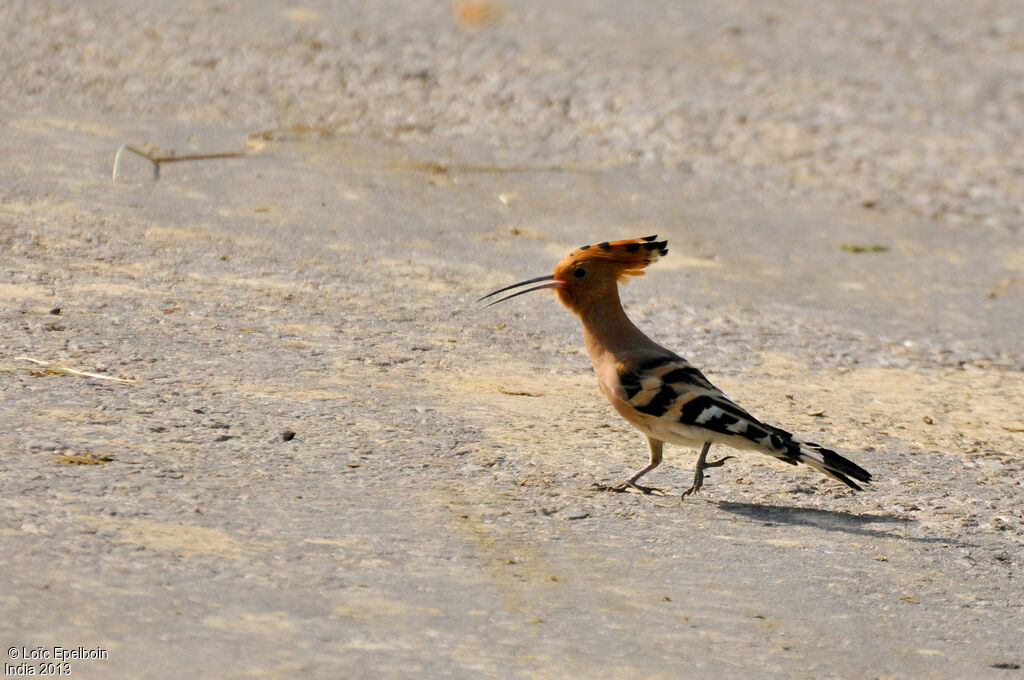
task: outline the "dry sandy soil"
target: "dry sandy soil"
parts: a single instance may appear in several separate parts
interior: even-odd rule
[[[37,647],[103,649],[106,659],[69,661],[72,678],[441,678],[1019,678],[1024,672],[1024,15],[1018,3],[788,3],[768,11],[759,3],[512,2],[479,26],[467,7],[434,3],[12,2],[0,4],[0,633],[6,665]],[[575,319],[543,293],[482,310],[473,301],[492,288],[548,272],[567,250],[587,242],[657,233],[670,240],[671,254],[622,293],[632,318],[763,419],[836,448],[876,474],[865,493],[748,452],[714,472],[696,499],[594,493],[591,483],[617,481],[647,460],[644,443],[599,397]],[[113,152],[126,142],[164,156],[245,151],[239,158],[162,164],[158,181],[147,161],[129,154],[112,184]],[[651,481],[677,492],[688,485],[696,452],[673,448]],[[48,371],[23,357],[130,381],[120,382]]]

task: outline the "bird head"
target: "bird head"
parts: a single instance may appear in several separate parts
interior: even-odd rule
[[[580,313],[598,301],[612,295],[617,301],[617,282],[625,277],[642,275],[645,267],[667,253],[667,241],[658,241],[656,235],[642,238],[592,244],[575,249],[559,262],[552,275],[533,278],[498,289],[477,300],[482,301],[500,293],[531,284],[540,284],[492,301],[486,307],[532,291],[550,288],[555,289],[561,301],[574,312]]]

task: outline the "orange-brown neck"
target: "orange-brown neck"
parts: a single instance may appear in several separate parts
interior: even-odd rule
[[[581,318],[585,344],[592,361],[596,367],[605,361],[619,361],[632,351],[661,348],[632,323],[623,309],[619,298],[617,286],[613,286],[611,290],[600,296],[587,297],[579,300],[563,301]]]

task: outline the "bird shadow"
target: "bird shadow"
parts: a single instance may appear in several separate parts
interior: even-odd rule
[[[829,531],[836,531],[873,538],[881,538],[901,540],[924,544],[946,544],[966,547],[970,546],[957,538],[911,536],[877,527],[879,525],[908,528],[919,524],[917,520],[889,515],[868,513],[858,514],[843,511],[752,503],[743,503],[724,501],[719,501],[715,503],[720,509],[758,522],[775,525],[791,525],[812,527]]]

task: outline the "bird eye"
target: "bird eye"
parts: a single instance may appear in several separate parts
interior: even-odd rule
[[[587,275],[585,269],[581,268],[577,268],[574,272],[574,277],[578,278],[582,278]]]

